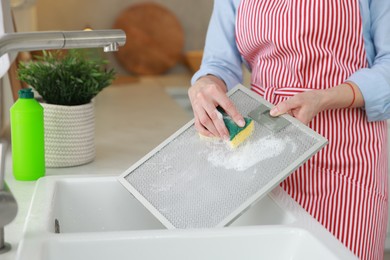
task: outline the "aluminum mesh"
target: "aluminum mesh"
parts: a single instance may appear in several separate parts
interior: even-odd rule
[[[242,205],[253,199],[253,196],[272,182],[277,185],[295,169],[325,144],[326,140],[319,138],[317,134],[313,134],[310,129],[301,127],[299,123],[290,124],[275,134],[255,121],[255,130],[252,136],[243,144],[234,150],[230,150],[223,141],[207,141],[200,139],[193,125],[185,129],[170,142],[154,153],[136,168],[124,174],[124,180],[140,194],[134,194],[136,198],[142,196],[142,202],[148,207],[152,206],[159,214],[154,214],[161,220],[160,213],[174,228],[205,228],[219,226]],[[242,91],[237,90],[230,97],[240,112],[245,116],[259,105],[259,100],[254,98]],[[269,187],[258,198],[266,194],[272,187]],[[315,151],[307,154],[314,146],[318,147]],[[285,175],[280,176],[283,171]]]

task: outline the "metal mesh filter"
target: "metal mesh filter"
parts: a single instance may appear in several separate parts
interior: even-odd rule
[[[129,169],[119,178],[126,188],[168,228],[198,228],[219,227],[227,225],[240,215],[248,207],[262,197],[326,144],[326,139],[319,135],[290,116],[282,116],[291,122],[287,126],[276,132],[270,130],[263,125],[255,121],[255,130],[252,136],[244,143],[234,150],[229,149],[226,143],[222,141],[207,141],[200,139],[191,121],[150,153]],[[240,86],[230,92],[230,97],[238,109],[244,116],[261,104],[271,107],[269,103],[244,87]]]

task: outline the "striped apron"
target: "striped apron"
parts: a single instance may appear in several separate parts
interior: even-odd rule
[[[354,72],[368,66],[365,52],[361,20],[358,0],[302,0],[298,1],[284,0],[242,0],[237,10],[236,25],[236,40],[239,51],[252,70],[251,80],[252,90],[259,94],[272,103],[276,104],[300,92],[316,89],[324,89],[341,84]],[[308,126],[329,140],[329,144],[283,182],[281,186],[306,210],[361,259],[383,259],[387,219],[387,126],[385,122],[368,122],[363,108],[329,110],[319,113]]]

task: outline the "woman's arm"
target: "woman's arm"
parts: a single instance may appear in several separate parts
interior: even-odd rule
[[[364,105],[367,115],[369,121],[376,121],[390,119],[390,0],[371,0],[369,1],[362,1],[366,6],[361,6],[366,13],[364,17],[366,19],[364,28],[366,32],[370,31],[371,40],[366,38],[366,48],[369,48],[370,54],[374,57],[370,67],[359,70],[350,76],[348,80],[353,82],[359,87],[364,99]]]
[[[341,84],[330,89],[310,91],[296,95],[284,102],[279,103],[271,112],[271,116],[276,116],[286,113],[290,113],[303,123],[307,124],[320,112],[327,109],[331,109],[351,107],[364,107],[369,121],[376,121],[390,119],[390,17],[390,1],[386,0],[373,0],[369,1],[362,1],[368,6],[363,6],[362,14],[365,14],[365,19],[370,19],[369,21],[365,20],[364,28],[370,31],[371,39],[365,39],[369,54],[373,56],[370,68],[359,69],[346,80],[351,84]]]
[[[219,113],[215,107],[221,106],[227,114],[231,116],[235,123],[240,126],[244,126],[245,122],[241,114],[238,112],[233,103],[226,95],[226,91],[242,81],[241,58],[236,46],[235,37],[235,22],[236,8],[240,0],[214,0],[214,7],[208,30],[201,69],[192,77],[192,85],[188,92],[189,97],[193,108],[195,120],[195,126],[198,132],[203,135],[220,137],[224,139],[229,139],[229,134]]]
[[[214,0],[214,6],[207,33],[202,63],[200,70],[195,73],[191,81],[192,85],[201,77],[210,74],[214,75],[224,81],[227,86],[228,90],[232,88],[239,83],[242,82],[242,70],[241,66],[242,60],[236,45],[235,34],[235,29],[236,9],[240,1],[241,0]]]

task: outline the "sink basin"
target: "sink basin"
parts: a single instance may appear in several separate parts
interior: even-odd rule
[[[56,219],[61,233],[93,232],[162,229],[166,228],[114,178],[98,178],[93,182],[89,179],[62,179],[56,183],[55,191],[52,203],[52,211],[50,221],[52,224],[50,231],[54,232],[55,223]],[[271,197],[266,197],[237,221],[233,225],[254,225],[287,224],[293,223],[295,219],[289,212],[284,213],[282,209],[272,201]],[[259,214],[265,209],[267,209],[267,213]]]
[[[228,227],[205,229],[168,230],[127,191],[114,176],[98,177],[56,177],[43,177],[38,181],[27,219],[23,237],[16,256],[18,260],[81,259],[144,259],[273,259],[356,259],[354,255],[308,214],[280,188],[278,187],[244,213]]]

